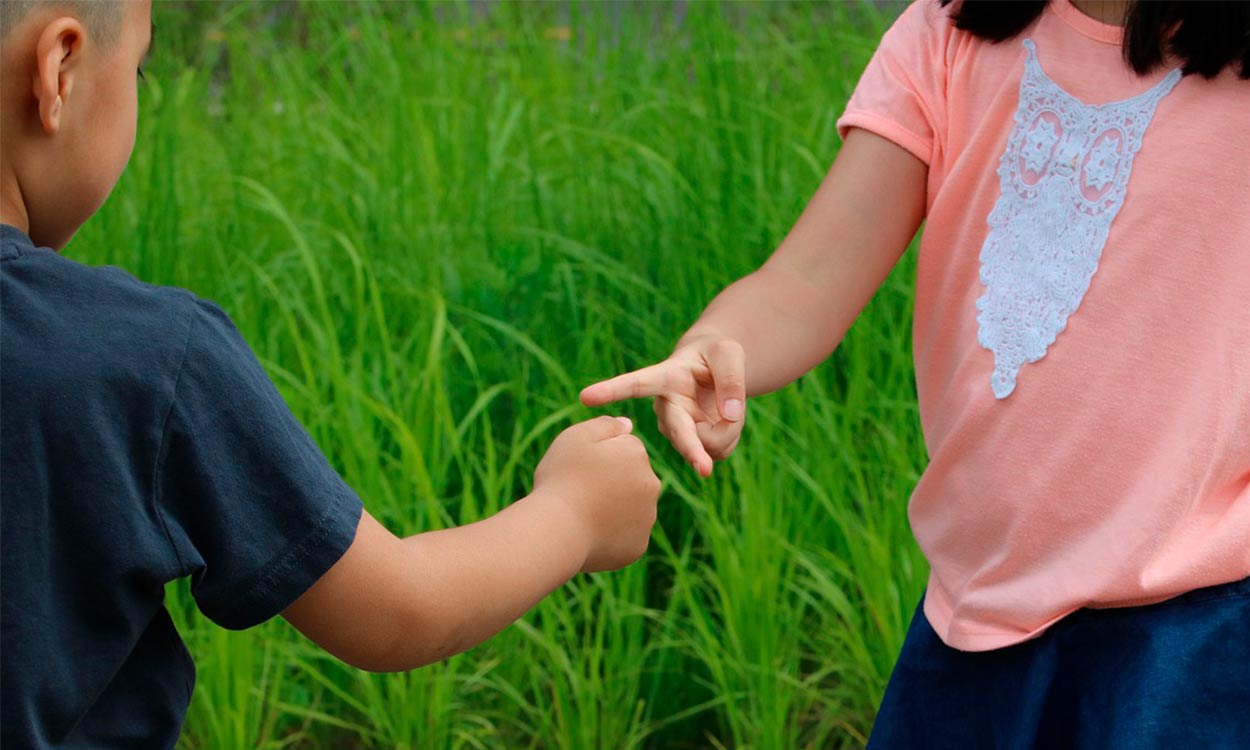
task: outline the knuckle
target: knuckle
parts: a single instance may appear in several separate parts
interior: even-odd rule
[[[705,441],[705,448],[712,457],[717,460],[721,460],[727,457],[734,449],[738,441],[738,436],[735,434],[728,434],[711,438]]]
[[[721,356],[738,358],[744,354],[744,349],[740,343],[736,340],[727,338],[718,340],[712,345],[711,352]]]
[[[634,554],[635,559],[638,559],[645,555],[649,547],[650,539],[650,534],[642,537],[641,542],[635,547]]]

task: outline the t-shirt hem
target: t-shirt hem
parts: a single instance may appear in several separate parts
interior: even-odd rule
[[[215,612],[209,617],[223,627],[238,630],[253,627],[279,614],[316,583],[346,552],[354,540],[363,509],[360,499],[345,483],[340,483],[330,508],[318,519],[312,530],[286,552],[262,569],[255,582],[224,611]]]
[[[968,652],[979,652],[995,650],[1017,645],[1037,637],[1075,610],[1062,613],[1034,630],[1025,632],[985,630],[968,631],[952,626],[952,608],[938,587],[931,582],[927,588],[924,600],[923,612],[930,625],[943,643],[952,648]]]
[[[925,139],[892,120],[878,114],[864,110],[848,110],[837,120],[836,127],[839,135],[844,141],[850,128],[860,128],[874,133],[904,148],[927,165],[932,161],[932,145]]]

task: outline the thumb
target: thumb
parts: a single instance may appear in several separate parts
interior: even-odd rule
[[[722,340],[712,345],[705,356],[713,379],[719,414],[725,421],[738,422],[744,419],[746,395],[745,380],[745,352],[741,344],[733,340]]]
[[[628,417],[599,416],[583,422],[581,427],[589,440],[602,441],[630,433],[633,427],[632,422]]]

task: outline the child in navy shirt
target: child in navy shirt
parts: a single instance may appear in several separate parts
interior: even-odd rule
[[[476,524],[398,539],[374,520],[295,419],[224,311],[184,290],[146,285],[119,269],[87,267],[57,253],[104,201],[127,162],[136,136],[136,72],[150,45],[150,0],[0,0],[3,40],[0,128],[0,528],[3,534],[0,687],[0,744],[7,748],[173,748],[194,687],[194,667],[162,603],[165,583],[189,575],[198,608],[225,628],[247,628],[280,614],[315,642],[352,665],[371,670],[404,670],[444,658],[490,637],[578,572],[619,568],[643,554],[655,516],[659,484],[627,419],[603,417],[573,426],[557,437],[535,473],[534,493]]]

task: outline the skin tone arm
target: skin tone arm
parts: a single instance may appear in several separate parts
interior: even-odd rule
[[[330,653],[356,667],[372,671],[401,671],[436,662],[488,639],[579,572],[589,548],[576,519],[563,502],[541,495],[531,496],[478,523],[399,539],[364,511],[355,540],[344,557],[282,615],[300,631]]]
[[[927,165],[901,147],[868,131],[852,128],[832,168],[803,213],[771,258],[761,268],[722,291],[681,339],[672,355],[663,362],[589,386],[580,395],[584,404],[592,407],[630,398],[653,396],[660,430],[702,477],[710,475],[714,461],[727,457],[737,445],[745,419],[745,398],[782,388],[828,357],[902,254],[924,217],[927,179]]]
[[[341,560],[282,614],[290,623],[328,652],[350,664],[371,671],[401,671],[435,662],[487,640],[577,573],[620,568],[633,562],[645,552],[655,517],[660,484],[651,469],[644,446],[633,434],[628,419],[601,417],[570,427],[555,440],[535,473],[535,492],[491,517],[469,525],[398,539],[365,512],[353,543]]]

